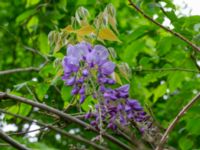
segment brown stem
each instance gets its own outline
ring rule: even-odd
[[[200,47],[199,47],[196,45],[192,43],[192,42],[182,35],[181,34],[171,30],[169,28],[165,27],[159,23],[157,22],[149,16],[144,13],[141,9],[132,2],[132,0],[128,0],[130,5],[138,12],[142,15],[147,19],[161,28],[175,36],[185,42],[198,52],[200,52]]]
[[[200,97],[200,93],[198,93],[194,98],[185,105],[174,119],[170,124],[163,135],[157,147],[156,146],[156,150],[161,150],[163,146],[167,140],[167,138],[169,134],[178,122],[182,116],[186,113],[188,109],[192,107],[192,106]]]

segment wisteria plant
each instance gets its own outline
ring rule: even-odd
[[[62,63],[64,71],[64,74],[62,78],[65,82],[66,86],[72,86],[73,88],[71,92],[72,95],[79,97],[80,104],[84,103],[87,99],[87,97],[92,96],[97,102],[85,116],[85,119],[91,120],[90,124],[98,129],[101,135],[107,128],[111,128],[112,130],[116,130],[118,125],[119,124],[123,126],[129,126],[134,124],[139,130],[142,134],[147,131],[151,130],[152,126],[152,122],[150,121],[150,117],[144,110],[138,101],[129,97],[129,91],[130,85],[128,84],[115,88],[112,87],[117,82],[112,78],[115,68],[115,64],[109,60],[109,53],[107,49],[102,45],[92,45],[86,42],[82,42],[75,45],[71,45],[71,44],[67,46],[67,54],[64,58]]]
[[[99,14],[94,23],[97,29],[96,33],[93,26],[89,25],[87,20],[88,12],[85,8],[81,7],[76,12],[75,20],[82,26],[81,29],[74,29],[73,24],[66,27],[61,33],[56,33],[67,35],[65,39],[67,47],[66,56],[63,57],[62,63],[64,74],[62,78],[66,86],[72,86],[71,94],[77,99],[79,99],[79,104],[84,104],[84,102],[91,98],[95,101],[95,105],[90,105],[90,109],[85,114],[84,119],[99,131],[99,136],[100,142],[103,142],[102,134],[106,132],[106,130],[110,129],[114,132],[118,132],[118,128],[126,128],[133,133],[135,128],[145,140],[153,144],[157,144],[157,140],[160,136],[158,129],[153,122],[153,120],[141,105],[139,101],[130,97],[130,84],[121,85],[117,83],[115,72],[116,65],[114,61],[110,59],[112,52],[108,50],[104,44],[100,44],[102,40],[120,41],[111,29],[107,28],[112,17],[113,22],[110,22],[117,31],[115,17],[115,9],[111,4],[107,6],[103,12]],[[73,38],[69,36],[75,33],[78,39],[76,43],[73,36]],[[49,38],[55,38],[55,33],[54,31],[50,33]],[[94,44],[94,40],[100,40],[99,44]],[[83,32],[87,27],[88,32]],[[122,66],[123,70],[125,66]]]
[[[2,40],[0,48],[1,57],[0,66],[0,88],[0,149],[10,150],[14,148],[21,150],[40,149],[51,150],[55,149],[84,150],[173,150],[177,149],[188,150],[199,147],[200,120],[199,109],[200,105],[193,105],[200,97],[199,89],[200,77],[199,56],[197,55],[200,51],[199,42],[199,16],[182,16],[177,13],[173,2],[166,0],[153,1],[129,0],[125,1],[113,0],[108,5],[106,0],[89,1],[85,0],[70,1],[64,0],[55,1],[49,0],[24,0],[11,2],[0,2],[0,7],[5,8],[0,10],[1,21],[0,30],[0,36]]]

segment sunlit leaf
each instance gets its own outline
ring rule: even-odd
[[[102,39],[103,40],[114,41],[121,42],[112,30],[108,28],[102,28],[104,29],[100,29],[98,36],[98,38]]]
[[[31,16],[35,13],[36,13],[36,9],[30,9],[32,10],[28,10],[19,15],[16,19],[16,22],[17,24],[27,19],[27,18]]]
[[[45,54],[48,54],[50,49],[49,45],[48,44],[48,38],[46,34],[41,32],[38,38],[39,45],[40,47],[40,51]]]
[[[165,94],[167,89],[167,87],[166,83],[162,83],[164,84],[160,84],[154,91],[154,97],[153,102],[155,103],[158,99],[159,98]]]
[[[72,26],[70,25],[67,26],[63,29],[66,30],[68,32],[74,32],[74,30]]]
[[[37,85],[35,91],[36,89],[36,93],[39,99],[42,101],[49,87],[49,85],[44,83],[40,83],[42,84]]]
[[[77,35],[83,36],[91,34],[95,32],[94,26],[93,28],[91,25],[87,25],[80,28],[80,29],[76,31]]]

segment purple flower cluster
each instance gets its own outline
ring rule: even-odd
[[[65,56],[63,61],[64,75],[62,79],[65,81],[66,85],[73,86],[72,92],[71,90],[72,95],[75,95],[79,94],[80,96],[80,103],[83,103],[88,93],[87,87],[86,83],[90,80],[94,80],[96,78],[92,74],[98,73],[98,79],[100,83],[108,83],[113,84],[116,82],[112,79],[106,77],[111,74],[114,70],[115,66],[115,64],[110,61],[108,61],[108,52],[106,48],[100,45],[97,45],[93,47],[88,43],[83,42],[76,45],[69,45],[67,49],[67,56]]]
[[[67,56],[65,56],[63,61],[64,75],[62,79],[65,81],[66,85],[73,86],[71,93],[80,97],[80,103],[83,103],[87,96],[91,95],[98,100],[98,104],[95,105],[95,110],[87,113],[86,118],[94,118],[90,123],[98,129],[100,129],[103,127],[99,127],[101,121],[105,127],[115,129],[117,128],[117,123],[124,125],[128,125],[131,121],[138,122],[142,122],[147,121],[148,117],[141,106],[138,101],[129,98],[129,85],[124,85],[118,88],[114,89],[109,87],[109,85],[115,84],[115,80],[114,80],[109,76],[114,72],[115,64],[108,59],[109,54],[107,50],[104,46],[100,45],[95,45],[93,48],[89,43],[84,42],[74,45],[69,45],[67,49]]]
[[[100,117],[101,117],[101,118],[105,125],[106,123],[108,128],[116,129],[117,128],[117,124],[120,124],[124,126],[129,125],[131,121],[133,121],[139,123],[144,122],[149,119],[148,118],[148,117],[141,106],[137,100],[131,99],[129,97],[129,85],[125,85],[115,89],[107,88],[102,88],[101,86],[101,92],[103,96],[104,101],[96,105],[96,111],[92,113],[93,112],[89,112],[86,117],[87,118],[92,117],[96,119],[91,122],[92,125],[97,127],[99,129],[98,125],[100,121]],[[100,116],[99,115],[99,109],[101,109],[100,111],[102,112]]]

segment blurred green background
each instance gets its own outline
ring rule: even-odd
[[[121,43],[111,42],[104,42],[105,46],[114,48],[117,55],[115,60],[116,64],[127,63],[132,70],[124,74],[118,73],[123,84],[127,83],[131,83],[131,96],[140,101],[147,111],[150,109],[153,113],[155,121],[165,129],[186,103],[194,97],[200,89],[200,80],[199,53],[194,50],[184,42],[147,20],[137,12],[124,0],[0,0],[0,70],[5,70],[17,68],[34,67],[40,67],[45,61],[44,57],[48,57],[49,61],[40,71],[21,72],[14,74],[0,75],[0,91],[10,91],[14,94],[19,95],[45,103],[59,109],[66,107],[70,102],[71,97],[70,92],[70,88],[64,86],[59,74],[60,64],[62,58],[66,52],[65,46],[57,54],[52,54],[52,49],[48,43],[48,33],[53,30],[58,30],[67,26],[71,22],[71,18],[75,13],[78,7],[82,6],[89,10],[90,15],[89,19],[93,20],[96,15],[105,8],[107,4],[111,3],[115,6],[116,10],[117,27],[119,32],[118,37],[122,42]],[[200,16],[179,16],[175,13],[177,9],[172,0],[133,0],[145,13],[153,18],[158,22],[162,24],[166,19],[170,20],[169,28],[183,35],[197,45],[200,46]],[[176,149],[187,150],[196,149],[200,149],[200,104],[198,101],[185,115],[176,126],[169,137],[168,144]],[[63,137],[52,132],[46,133],[37,133],[36,140],[30,141],[30,137],[15,135],[11,136],[21,142],[34,149],[72,149],[75,144],[80,150],[82,145],[68,138]],[[54,122],[51,118],[39,111],[35,111],[26,105],[7,101],[0,101],[0,107],[12,112],[27,116],[45,122]],[[25,122],[9,116],[5,116],[1,118],[1,126],[3,129],[3,124],[16,124],[19,131],[24,127]],[[81,129],[77,134],[83,135],[90,138],[94,136]],[[78,127],[73,124],[69,124],[65,130],[69,131]],[[72,108],[69,113],[77,113],[78,109]],[[3,149],[13,149],[8,146],[4,146]],[[84,107],[88,110],[89,101]]]

